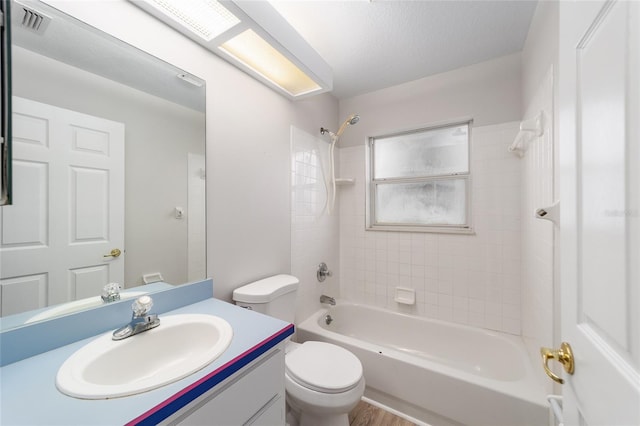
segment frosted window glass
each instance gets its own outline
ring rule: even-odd
[[[466,221],[466,179],[452,179],[450,180],[434,180],[426,182],[412,183],[396,183],[390,184],[380,183],[375,186],[375,223],[380,224],[406,224],[429,225],[464,225]]]
[[[380,138],[375,138],[373,145],[374,171],[373,179],[379,179],[438,176],[468,173],[468,124],[458,125],[457,126],[438,128],[412,133]]]

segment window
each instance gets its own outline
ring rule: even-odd
[[[393,230],[471,233],[470,222],[470,174],[469,145],[470,121],[391,135],[370,138],[368,149],[369,157],[368,166],[367,228],[374,230]]]

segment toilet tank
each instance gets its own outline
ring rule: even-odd
[[[237,305],[249,309],[292,323],[294,323],[296,297],[296,293],[299,281],[296,277],[284,274],[280,274],[247,284],[234,290],[233,295],[233,299]]]

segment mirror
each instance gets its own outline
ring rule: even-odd
[[[13,205],[0,207],[0,315],[4,317],[26,311],[99,296],[105,283],[117,282],[125,289],[152,283],[139,289],[145,291],[206,278],[205,185],[205,90],[204,81],[54,9],[36,0],[12,1],[12,53]]]

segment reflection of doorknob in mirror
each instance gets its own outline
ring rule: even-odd
[[[542,357],[544,371],[550,378],[560,384],[564,384],[564,380],[553,373],[548,366],[548,362],[550,359],[554,359],[561,363],[565,371],[569,374],[574,374],[575,368],[574,356],[570,345],[566,342],[562,342],[560,349],[556,350],[544,347],[540,348],[540,352]]]
[[[112,257],[116,258],[120,256],[121,254],[121,250],[116,248],[112,250],[111,251],[109,254],[102,256],[106,258],[108,257]]]

